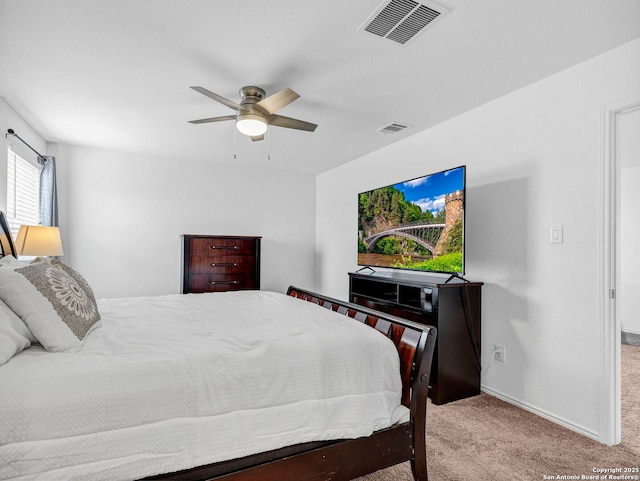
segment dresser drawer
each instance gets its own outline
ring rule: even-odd
[[[233,290],[256,289],[255,277],[250,273],[240,273],[238,274],[227,274],[223,275],[211,274],[192,274],[189,276],[190,280],[190,292],[196,293],[207,292],[216,292]]]
[[[261,236],[237,236],[193,235],[183,234],[182,239],[181,289],[183,293],[219,292],[231,290],[260,289],[260,256]]]
[[[189,257],[189,270],[190,274],[232,273],[249,273],[255,271],[256,257],[253,255],[248,255],[242,256],[238,255],[202,256],[193,255]]]
[[[194,238],[190,240],[190,254],[193,256],[217,256],[240,255],[255,255],[256,251],[256,243],[253,239],[230,238]]]

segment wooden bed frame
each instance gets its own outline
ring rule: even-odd
[[[360,321],[376,329],[391,339],[398,350],[403,387],[402,404],[410,408],[410,418],[408,422],[378,431],[367,437],[324,442],[314,442],[291,446],[234,460],[216,463],[173,473],[149,477],[144,480],[202,481],[206,480],[229,481],[346,481],[410,460],[414,480],[419,481],[428,481],[426,451],[426,413],[428,386],[436,335],[436,329],[357,305],[337,300],[295,287],[290,285],[288,295],[317,304]]]
[[[148,480],[201,481],[207,480],[230,481],[347,481],[410,460],[414,480],[419,481],[428,481],[426,451],[426,414],[428,386],[436,335],[436,329],[357,305],[333,299],[290,285],[287,294],[302,300],[311,302],[353,318],[374,328],[390,338],[394,343],[399,353],[402,384],[402,404],[410,409],[410,420],[373,433],[367,437],[330,441],[305,443],[228,461],[197,467],[182,471],[144,478]],[[4,214],[0,212],[0,256],[17,255]]]

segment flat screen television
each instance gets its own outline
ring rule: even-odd
[[[378,267],[464,275],[465,219],[465,197],[466,165],[450,169],[364,192],[358,194],[358,265],[372,268]]]

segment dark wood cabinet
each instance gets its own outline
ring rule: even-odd
[[[350,302],[362,305],[420,323],[437,327],[437,336],[430,380],[429,396],[434,404],[441,404],[479,394],[481,369],[481,282],[464,282],[456,277],[445,283],[443,279],[428,276],[391,272],[374,273],[350,273]]]
[[[233,290],[260,289],[260,247],[261,237],[192,235],[182,235],[182,293],[219,292]]]

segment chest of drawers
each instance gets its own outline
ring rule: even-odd
[[[260,245],[261,237],[192,235],[182,235],[182,293],[219,292],[233,290],[260,289]]]

